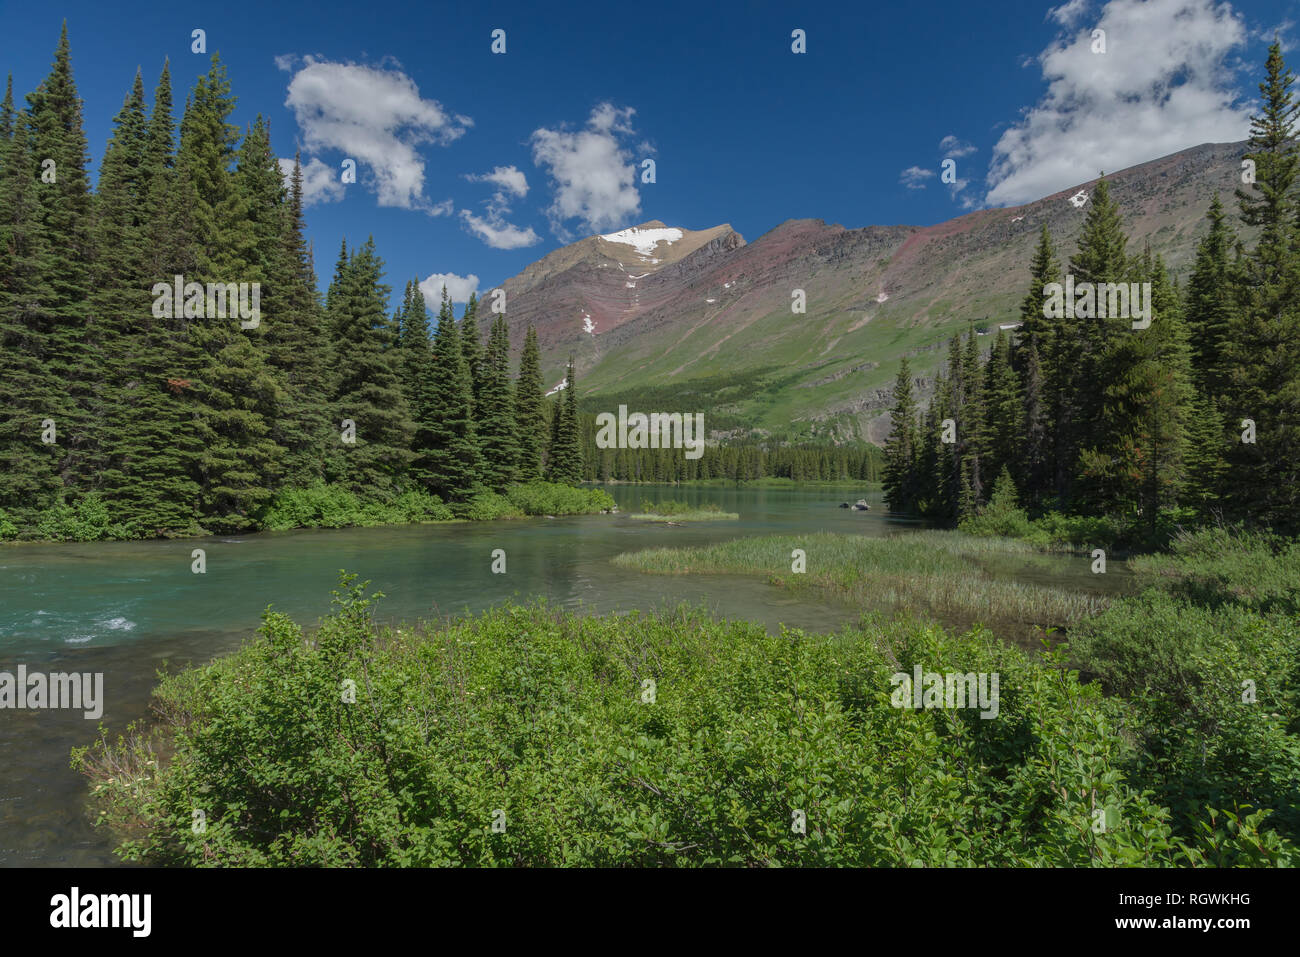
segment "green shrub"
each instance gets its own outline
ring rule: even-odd
[[[11,521],[4,510],[0,508],[0,541],[9,540],[16,538],[19,530],[16,524]]]
[[[73,541],[82,542],[129,538],[128,530],[121,524],[112,521],[107,506],[98,494],[92,493],[84,496],[73,505],[61,503],[49,507],[38,516],[36,527],[37,537],[51,541]]]
[[[1205,821],[1209,808],[1222,809],[1222,827],[1242,827],[1248,818],[1263,837],[1272,831],[1292,841],[1300,840],[1300,809],[1294,796],[1300,792],[1300,621],[1296,614],[1300,551],[1268,535],[1236,534],[1220,529],[1179,536],[1170,554],[1133,560],[1138,580],[1149,586],[1141,595],[1117,602],[1094,618],[1080,623],[1071,634],[1071,657],[1130,703],[1134,733],[1142,745],[1142,759],[1133,772],[1173,810],[1179,834],[1194,835]],[[1245,808],[1269,812],[1263,817],[1252,816]]]
[[[506,498],[525,515],[559,515],[584,514],[609,510],[615,507],[614,499],[602,489],[592,489],[547,482],[534,482],[509,486],[505,493]]]
[[[448,521],[454,518],[451,510],[436,496],[420,490],[408,490],[392,501],[362,501],[349,487],[318,483],[305,488],[287,489],[278,494],[262,517],[262,527],[269,530],[283,530],[302,527],[334,528],[432,521]]]
[[[490,491],[480,491],[462,502],[455,503],[451,506],[455,517],[472,521],[487,521],[505,518],[523,518],[524,512],[507,497]]]
[[[981,628],[959,637],[919,623],[874,624],[832,638],[713,620],[698,612],[595,618],[511,605],[433,628],[381,628],[372,619],[374,596],[347,576],[335,610],[310,642],[287,616],[267,611],[259,638],[233,656],[164,679],[156,695],[160,726],[101,741],[74,755],[126,860],[201,866],[560,866],[865,866],[1182,865],[1199,860],[1286,864],[1294,849],[1274,835],[1260,835],[1258,815],[1217,816],[1187,846],[1171,832],[1167,811],[1129,781],[1123,705],[1082,683],[1052,653],[1040,661],[999,643]],[[893,674],[925,671],[999,674],[998,715],[984,720],[973,711],[895,707]],[[195,808],[204,809],[208,826],[197,835],[191,825]]]

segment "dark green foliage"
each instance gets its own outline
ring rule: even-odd
[[[902,357],[893,392],[893,403],[891,409],[891,431],[884,447],[883,487],[885,500],[893,511],[904,512],[912,510],[915,506],[918,492],[917,483],[917,472],[919,452],[915,402],[912,391],[913,385],[910,367],[907,357]]]
[[[518,453],[517,470],[521,481],[533,480],[541,477],[543,452],[545,447],[546,421],[544,405],[544,384],[541,371],[540,356],[536,331],[530,323],[527,329],[514,392],[514,410]]]
[[[472,412],[472,386],[461,348],[461,338],[447,292],[444,288],[433,345],[432,387],[428,404],[420,413],[417,456],[413,464],[428,489],[445,498],[462,498],[482,481],[482,457]]]
[[[164,680],[158,713],[172,717],[155,735],[99,744],[77,754],[110,825],[136,824],[118,851],[127,860],[211,866],[701,866],[1087,866],[1204,864],[1214,848],[1231,863],[1289,863],[1295,849],[1251,820],[1235,839],[1224,829],[1179,843],[1162,808],[1136,785],[1120,707],[1081,682],[1054,653],[1035,661],[979,629],[959,638],[918,624],[876,625],[830,638],[713,621],[696,612],[600,619],[557,614],[545,607],[507,607],[432,629],[385,629],[374,622],[376,595],[345,575],[334,613],[310,642],[288,617],[268,611],[258,640],[227,659]],[[998,720],[960,711],[899,707],[896,676],[917,666],[935,672],[999,674]],[[209,811],[203,835],[190,828],[191,810],[200,802]],[[148,762],[162,745],[173,755],[160,770]],[[1110,827],[1094,830],[1095,808],[1102,808]]]
[[[387,315],[388,286],[382,283],[382,262],[375,253],[373,239],[369,239],[350,258],[332,293],[327,315],[331,333],[334,378],[332,404],[339,421],[342,466],[340,480],[359,495],[389,500],[401,492],[406,470],[414,455],[410,449],[414,427],[401,386],[398,350],[392,349],[393,331]],[[345,422],[351,422],[356,434],[347,431]]]
[[[519,451],[516,441],[516,425],[511,383],[508,329],[504,315],[496,315],[491,325],[489,341],[482,360],[480,392],[476,401],[476,421],[483,458],[484,485],[500,492],[515,479]]]
[[[546,463],[546,476],[548,481],[570,484],[580,481],[582,477],[582,454],[579,442],[579,429],[577,420],[575,375],[573,358],[570,357],[566,377],[566,387],[558,393],[552,406],[551,417],[551,434]]]

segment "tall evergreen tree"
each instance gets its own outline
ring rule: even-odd
[[[566,387],[557,395],[552,414],[552,436],[546,463],[547,479],[554,482],[575,484],[581,480],[583,469],[578,433],[574,363],[572,355],[567,366]]]
[[[466,368],[471,384],[473,415],[478,416],[478,406],[483,388],[484,378],[483,366],[484,352],[477,315],[478,307],[476,295],[471,293],[464,312],[460,330],[460,342]]]
[[[1230,429],[1240,438],[1227,444],[1232,517],[1253,520],[1287,530],[1300,529],[1300,271],[1294,190],[1300,166],[1300,149],[1295,142],[1297,107],[1291,88],[1295,78],[1285,64],[1276,40],[1269,50],[1265,80],[1261,85],[1261,112],[1253,117],[1247,157],[1256,163],[1256,179],[1252,189],[1237,192],[1243,221],[1262,228],[1256,245],[1244,259],[1237,304],[1224,347],[1224,366],[1227,382],[1223,407]],[[1245,440],[1253,423],[1254,442]]]
[[[484,461],[484,482],[490,489],[501,490],[515,478],[519,451],[516,441],[516,425],[510,373],[510,349],[507,324],[503,315],[497,314],[492,321],[489,340],[482,363],[482,385],[477,407],[476,423]]]
[[[422,419],[421,428],[427,430],[427,439],[421,442],[421,455],[415,464],[427,478],[428,488],[445,498],[465,498],[481,482],[483,469],[481,453],[472,412],[472,385],[462,352],[460,334],[445,286],[433,343],[433,372],[434,388],[427,416]]]
[[[539,480],[542,475],[542,462],[546,431],[544,389],[538,340],[535,328],[530,324],[527,328],[515,389],[514,401],[517,445],[519,451],[517,472],[521,481]]]
[[[884,498],[892,511],[907,512],[915,509],[919,491],[917,470],[919,451],[916,418],[916,404],[913,394],[912,375],[908,359],[905,355],[901,359],[893,390],[891,413],[891,430],[884,446],[885,463],[883,481]]]
[[[57,458],[55,487],[85,485],[94,469],[88,460],[93,454],[92,401],[96,383],[102,381],[100,354],[87,348],[92,265],[94,257],[92,202],[87,171],[88,153],[82,118],[82,105],[73,78],[67,29],[65,21],[50,73],[33,93],[28,94],[23,129],[14,135],[25,137],[29,148],[28,171],[35,181],[33,228],[39,236],[26,297],[24,324],[33,336],[27,347],[37,349],[36,365],[28,367],[30,389],[17,407],[24,423],[23,434],[39,442],[41,421],[47,417],[56,421],[57,442],[39,455],[42,459]]]
[[[342,480],[361,497],[389,500],[402,490],[407,467],[413,457],[410,447],[415,428],[402,390],[397,358],[391,347],[392,327],[387,315],[388,286],[382,283],[382,261],[375,252],[373,238],[369,238],[352,256],[332,300],[334,307],[329,317],[332,335],[334,379],[333,404],[340,421],[349,420],[355,425],[354,441],[344,440]]]

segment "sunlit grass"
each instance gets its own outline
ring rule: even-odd
[[[863,607],[925,611],[945,621],[994,623],[1024,639],[1049,627],[1068,628],[1069,624],[1102,611],[1108,604],[1107,598],[1049,585],[992,578],[978,563],[979,559],[1011,555],[1037,562],[1035,547],[1014,539],[976,538],[949,531],[924,531],[885,539],[828,533],[750,537],[702,547],[652,549],[619,555],[613,560],[617,565],[657,574],[762,574],[774,584],[800,591],[811,590]],[[803,549],[806,564],[804,572],[794,571],[796,549]]]

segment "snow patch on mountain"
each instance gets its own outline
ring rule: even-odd
[[[555,387],[544,394],[548,397],[557,393],[566,388],[568,384],[567,376]]]
[[[683,238],[682,230],[670,227],[641,229],[637,227],[631,228],[609,234],[602,234],[601,238],[609,242],[614,242],[633,246],[641,256],[649,256],[660,242],[670,244]]]
[[[584,314],[582,318],[584,330],[586,332],[593,335],[595,334],[595,326],[590,314]]]

